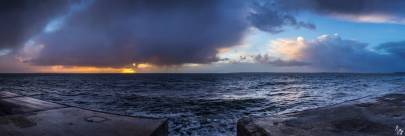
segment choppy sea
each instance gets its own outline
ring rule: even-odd
[[[235,135],[237,119],[244,116],[266,116],[326,106],[354,99],[377,96],[392,92],[405,90],[405,74],[361,74],[339,73],[230,73],[228,74],[133,74],[129,75],[121,74],[0,74],[0,90],[13,92],[49,101],[96,110],[128,115],[169,118],[169,135]]]

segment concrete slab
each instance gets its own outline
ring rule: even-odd
[[[6,91],[0,91],[0,98],[7,98],[16,97],[20,96],[20,95]]]
[[[3,136],[162,136],[167,135],[167,121],[164,119],[140,118],[128,117],[97,112],[70,107],[70,108],[55,109],[27,114],[11,115],[4,116],[0,118],[0,134]]]
[[[77,108],[44,101],[28,97],[19,96],[19,95],[8,92],[0,92],[0,136],[94,136],[168,136],[168,124],[166,119],[161,119],[125,116],[105,113]]]
[[[297,136],[383,136],[387,135],[398,136],[402,131],[402,135],[405,135],[404,131],[405,129],[405,94],[391,94],[378,98],[374,101],[355,101],[334,106],[310,110],[271,117],[249,117],[240,119],[237,124],[237,136],[289,136]]]
[[[29,97],[16,97],[12,98],[0,99],[0,116],[3,115],[9,115],[25,113],[40,111],[48,110],[53,109],[67,107],[62,105],[61,105],[36,99]]]

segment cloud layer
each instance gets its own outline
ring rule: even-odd
[[[405,69],[405,64],[401,62],[405,59],[405,42],[391,42],[382,44],[373,49],[367,43],[344,39],[337,35],[323,35],[314,40],[305,40],[302,38],[297,38],[297,40],[280,40],[272,43],[275,50],[280,47],[284,49],[278,49],[280,59],[255,59],[260,60],[263,64],[263,60],[267,60],[266,62],[275,66],[308,66],[321,71],[359,72],[378,72],[401,71]],[[286,64],[284,65],[278,65],[280,64]],[[274,57],[272,56],[268,58]]]
[[[400,41],[398,42],[389,42],[382,44],[376,48],[378,49],[377,50],[384,52],[382,53],[386,53],[390,55],[391,55],[405,59],[405,41]]]
[[[51,18],[66,10],[68,4],[71,4],[67,1],[63,0],[43,0],[40,2],[36,1],[24,0],[2,0],[0,3],[0,50],[6,48],[11,49],[21,45],[35,34],[40,32],[45,26]]]
[[[147,62],[159,65],[166,65],[188,63],[204,63],[216,61],[216,48],[231,46],[238,43],[247,28],[247,24],[240,15],[243,11],[243,3],[223,3],[219,1],[184,1],[177,3],[165,1],[119,1],[99,0],[94,3],[84,10],[68,19],[65,26],[59,30],[40,39],[46,46],[38,57],[33,62],[40,65],[80,65],[103,66],[122,66],[130,64],[134,62]]]
[[[283,32],[286,27],[310,29],[316,29],[315,24],[299,20],[297,16],[302,12],[309,12],[354,21],[364,22],[405,24],[405,1],[399,0],[394,0],[387,2],[380,0],[338,0],[334,1],[324,0],[253,0],[245,1],[213,0],[177,0],[173,1],[157,0],[82,0],[43,0],[39,1],[23,0],[6,0],[0,2],[0,58],[0,65],[6,66],[16,60],[28,64],[39,66],[53,66],[58,65],[70,67],[80,66],[120,68],[130,66],[134,63],[147,63],[156,66],[179,66],[192,63],[204,64],[225,61],[218,57],[219,49],[230,48],[239,44],[251,28],[273,34]],[[267,54],[251,56],[249,61],[283,67],[308,66],[331,71],[396,71],[405,69],[402,63],[405,55],[404,42],[389,42],[372,49],[366,43],[343,39],[338,36],[327,35],[311,41],[305,39],[276,41],[273,52]]]
[[[258,2],[252,2],[251,4],[252,6],[251,11],[248,17],[247,18],[251,23],[252,25],[261,30],[264,31],[272,33],[278,33],[283,31],[283,26],[287,25],[299,28],[303,27],[309,29],[315,29],[316,27],[315,25],[307,22],[298,21],[289,11],[290,10],[285,10],[284,8],[273,1],[260,1]]]
[[[327,15],[347,20],[359,22],[382,23],[394,23],[405,24],[405,9],[403,8],[405,5],[405,1],[401,0],[391,0],[387,1],[381,0],[302,0],[298,1],[292,0],[276,0],[283,8],[294,11],[302,11],[302,10],[314,12],[323,15]]]
[[[24,61],[37,65],[95,66],[105,66],[120,67],[134,63],[148,62],[157,65],[177,65],[187,63],[208,63],[217,61],[216,53],[219,48],[231,47],[239,43],[248,29],[254,27],[272,33],[277,33],[283,31],[283,27],[290,26],[298,28],[302,27],[314,29],[314,25],[299,21],[288,12],[281,9],[274,10],[266,3],[261,3],[254,1],[237,1],[215,0],[200,1],[188,0],[167,1],[159,0],[142,0],[138,1],[126,0],[111,1],[107,0],[87,1],[77,1],[70,3],[48,1],[34,2],[19,0],[19,5],[29,5],[29,7],[8,8],[2,7],[5,13],[0,15],[0,18],[17,17],[10,22],[25,23],[18,26],[11,26],[22,30],[14,31],[10,30],[2,31],[1,35],[11,32],[16,32],[1,38],[0,49],[21,46],[30,39],[43,48],[38,55]],[[11,27],[4,23],[0,23],[1,28]],[[15,3],[4,3],[9,7],[13,7]],[[23,13],[17,12],[19,8],[24,8]],[[47,9],[44,7],[52,7]]]

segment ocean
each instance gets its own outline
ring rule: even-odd
[[[379,96],[388,93],[405,90],[405,74],[377,74],[331,73],[230,73],[226,74],[0,74],[0,90],[31,96],[40,99],[95,110],[135,116],[164,117],[169,119],[169,135],[236,135],[236,120],[245,116],[267,116],[331,105],[354,99]]]

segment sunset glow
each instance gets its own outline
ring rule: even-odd
[[[42,67],[39,71],[39,72],[44,73],[136,73],[136,71],[130,68],[121,68],[103,67],[98,67],[80,66],[66,66],[56,65],[58,66]]]
[[[283,39],[276,40],[271,42],[270,47],[270,54],[278,54],[278,56],[291,60],[298,59],[302,57],[302,49],[306,46],[304,42],[304,38],[303,37],[299,37],[295,40]]]
[[[132,74],[137,72],[133,69],[129,68],[125,68],[121,70],[120,73],[128,74]]]

